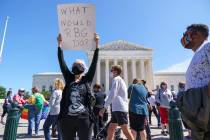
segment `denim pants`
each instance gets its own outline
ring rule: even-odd
[[[159,113],[154,105],[153,107],[152,105],[152,110],[149,110],[149,122],[151,125],[151,118],[152,112],[153,112],[157,119],[158,125],[159,127],[160,123],[160,117]]]
[[[57,124],[58,115],[48,115],[47,118],[44,123],[43,128],[44,132],[45,140],[51,140],[50,131],[50,127]],[[59,129],[58,124],[57,126],[58,136],[58,140],[61,140],[60,130]]]
[[[29,114],[28,119],[28,135],[32,135],[32,132],[34,124],[35,122],[35,134],[38,134],[39,130],[39,126],[41,118],[42,113],[41,109],[40,111],[35,113],[34,111],[30,111],[29,109],[28,116]]]

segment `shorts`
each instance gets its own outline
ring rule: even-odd
[[[111,117],[112,115],[110,123],[111,122],[112,123],[116,123],[120,126],[126,124],[128,124],[128,120],[127,113],[125,112],[115,111],[114,113],[113,111]]]
[[[168,124],[168,109],[166,108],[160,107],[159,110],[161,121],[162,124]]]
[[[130,124],[130,128],[138,132],[141,131],[145,130],[145,125],[146,115],[137,114],[132,112],[129,112],[129,118]]]

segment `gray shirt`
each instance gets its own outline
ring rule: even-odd
[[[48,114],[53,115],[58,115],[60,111],[60,103],[62,96],[62,90],[55,90],[52,95],[50,99],[49,105],[50,107],[50,113]]]

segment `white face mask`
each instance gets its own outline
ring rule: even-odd
[[[114,76],[112,72],[109,74],[110,78],[113,78]]]

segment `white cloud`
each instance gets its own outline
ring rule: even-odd
[[[191,59],[192,58],[188,59],[180,63],[176,64],[173,65],[169,67],[162,70],[157,71],[155,71],[159,73],[160,72],[186,72],[191,60]]]

